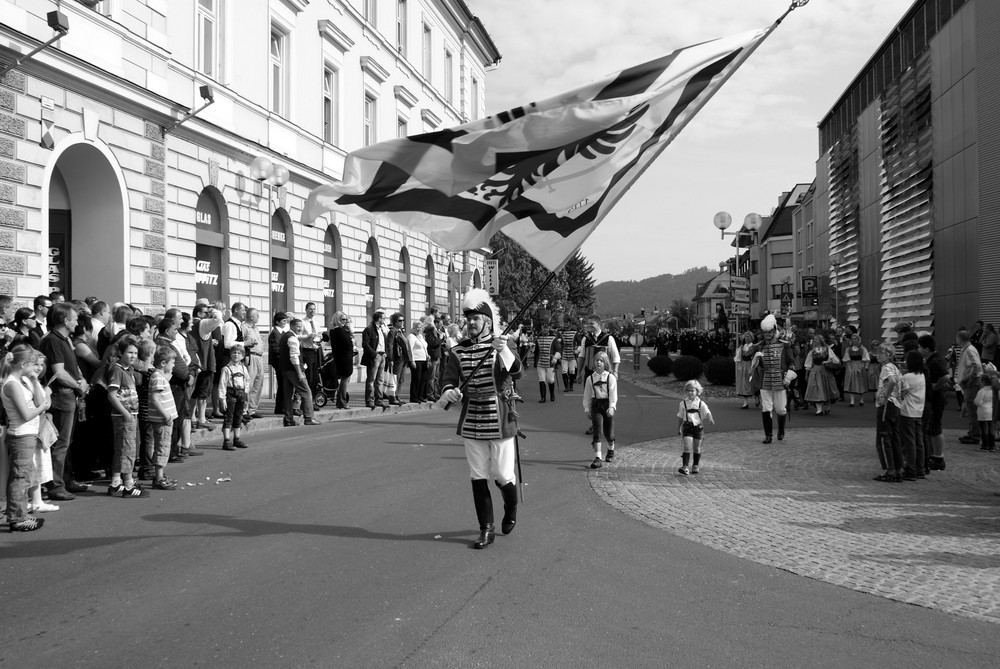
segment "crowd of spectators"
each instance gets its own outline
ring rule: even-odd
[[[195,434],[221,429],[225,451],[248,448],[241,431],[250,421],[261,417],[260,407],[265,371],[264,354],[279,380],[276,412],[285,414],[285,425],[297,425],[296,416],[305,415],[304,425],[314,424],[309,379],[316,379],[325,327],[315,319],[315,304],[308,304],[303,318],[280,312],[275,314],[267,351],[259,328],[260,312],[237,302],[229,310],[223,302],[198,301],[189,312],[174,308],[151,317],[130,304],[106,302],[95,297],[68,302],[60,292],[35,297],[31,307],[14,308],[12,298],[0,295],[0,343],[3,440],[0,489],[6,496],[5,519],[12,531],[32,531],[44,525],[37,513],[56,511],[61,504],[105,481],[109,497],[132,499],[149,497],[149,489],[174,490],[178,483],[168,475],[168,466],[205,453],[192,442]]]

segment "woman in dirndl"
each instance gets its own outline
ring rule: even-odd
[[[753,333],[748,331],[743,336],[743,344],[737,348],[734,359],[735,365],[735,386],[736,394],[742,398],[743,402],[741,409],[749,409],[749,398],[755,394],[750,382],[751,367],[754,355],[757,350],[754,340]]]
[[[817,415],[829,414],[830,404],[838,399],[839,395],[834,374],[830,371],[829,366],[834,365],[839,365],[840,361],[834,350],[826,342],[822,334],[817,334],[813,340],[813,345],[808,351],[805,362],[805,368],[808,372],[808,378],[805,396],[805,400],[815,405]]]
[[[862,345],[860,336],[856,333],[851,336],[849,344],[845,347],[842,357],[845,369],[844,392],[850,399],[849,407],[854,407],[857,398],[860,406],[864,406],[864,394],[868,389],[868,375],[867,370],[870,364],[870,358],[869,351]]]

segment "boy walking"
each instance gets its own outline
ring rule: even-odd
[[[230,361],[222,368],[219,386],[219,406],[224,411],[223,434],[223,450],[229,451],[247,447],[240,438],[247,398],[247,381],[249,377],[249,372],[243,363],[244,355],[244,348],[242,344],[236,342],[230,350]]]

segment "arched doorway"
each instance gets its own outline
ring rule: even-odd
[[[211,304],[220,300],[228,303],[228,254],[226,248],[229,226],[227,206],[221,193],[213,185],[203,189],[196,204],[195,214],[196,228],[196,298],[207,298]]]
[[[411,316],[410,303],[410,264],[409,253],[405,247],[401,249],[399,258],[400,266],[400,272],[399,285],[400,299],[399,308],[404,316],[404,323],[410,323]]]
[[[131,301],[128,240],[129,212],[124,178],[111,150],[102,143],[70,137],[66,139],[62,149],[56,147],[56,156],[46,169],[43,188],[45,228],[42,235],[48,270],[43,277],[47,292],[60,289],[69,298],[82,298],[93,295],[108,302]]]
[[[340,269],[342,257],[342,247],[338,230],[331,223],[327,228],[325,236],[323,251],[324,279],[323,285],[324,303],[324,317],[327,322],[328,327],[331,327],[330,320],[334,313],[340,309],[341,281]],[[340,324],[333,324],[332,327],[336,327]]]
[[[291,248],[294,248],[291,221],[287,212],[282,208],[277,208],[272,216],[271,221],[271,236],[270,243],[271,265],[271,304],[272,314],[277,311],[289,311],[292,305],[290,281],[293,277]]]
[[[374,309],[381,306],[380,260],[379,249],[377,241],[373,236],[368,241],[366,249],[365,265],[366,283],[366,289],[368,297],[370,301],[367,305],[367,313],[369,316]]]

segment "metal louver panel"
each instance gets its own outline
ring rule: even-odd
[[[842,263],[831,273],[831,288],[839,294],[833,304],[839,303],[838,320],[858,327],[860,318],[859,305],[860,281],[859,245],[860,203],[860,191],[857,123],[835,143],[830,150],[829,173],[830,192],[829,197],[830,224],[829,231],[829,255],[839,254]]]
[[[975,7],[976,70],[975,85],[978,171],[979,184],[977,189],[978,203],[978,299],[979,303],[978,318],[995,324],[1000,323],[1000,274],[997,270],[1000,257],[1000,191],[995,182],[995,175],[1000,173],[1000,40],[995,38],[1000,32],[1000,2],[979,2]]]
[[[889,337],[894,326],[902,322],[912,322],[914,329],[932,329],[934,317],[933,300],[933,264],[932,177],[933,138],[931,119],[931,54],[927,52],[883,93],[880,114],[882,157],[880,192],[881,204],[880,241],[882,336]]]

